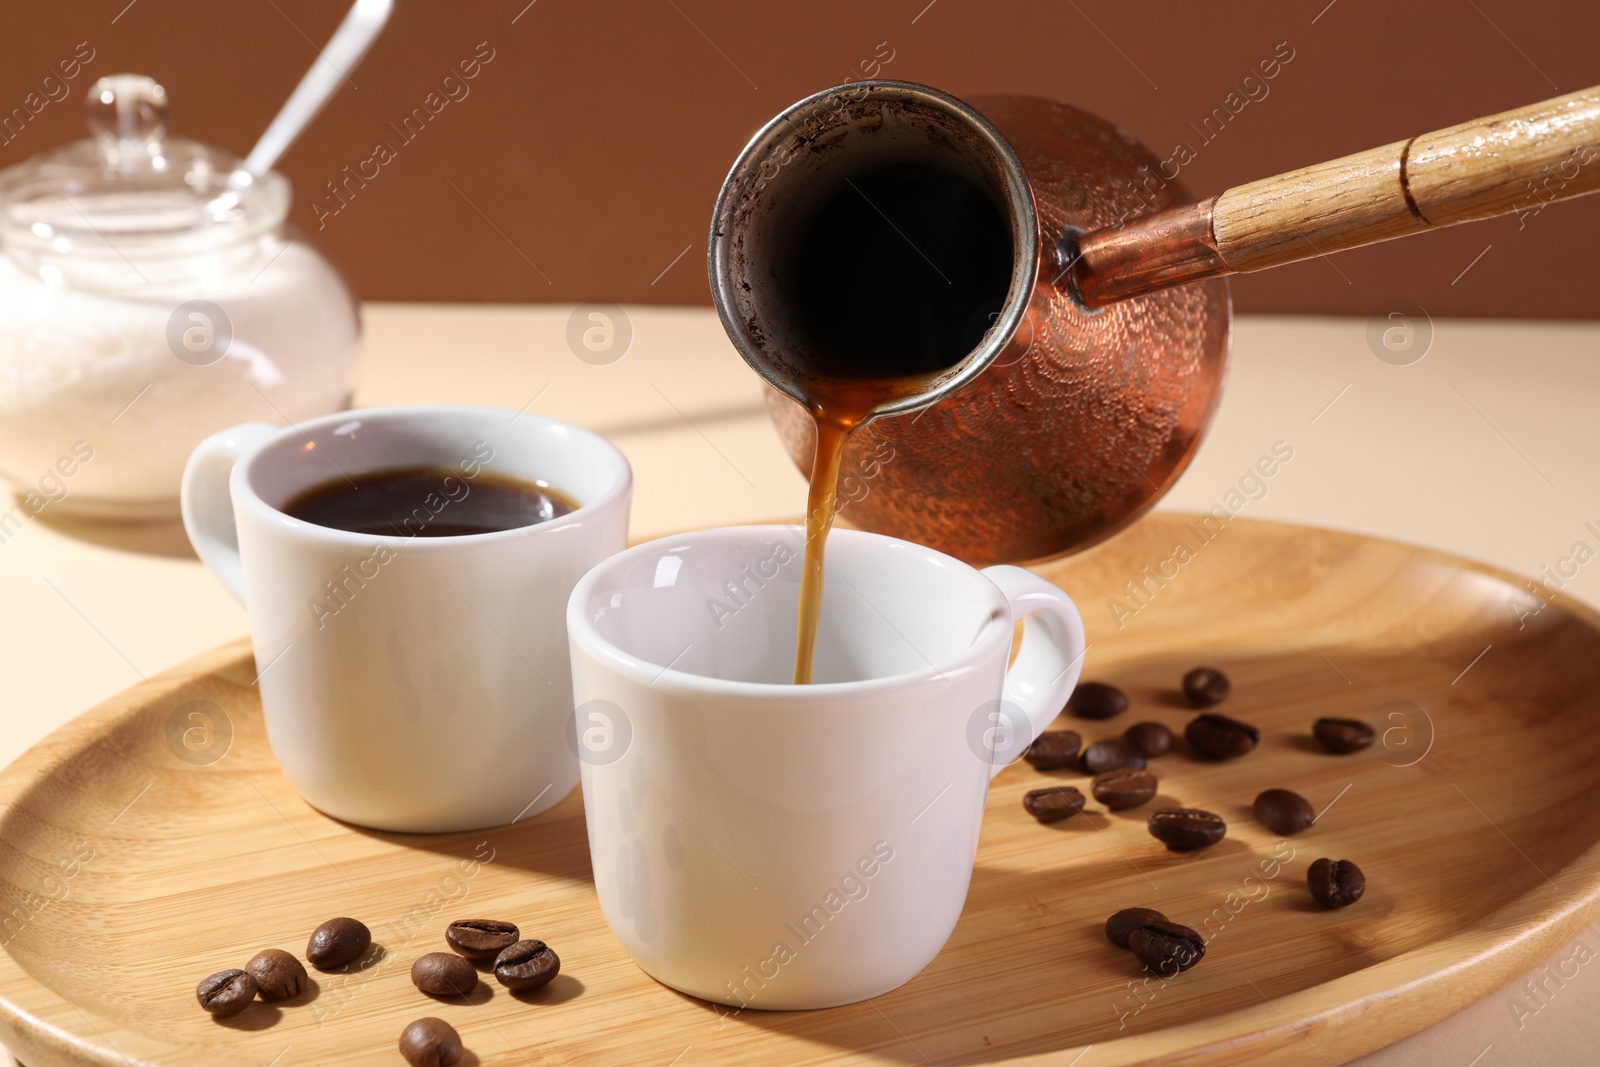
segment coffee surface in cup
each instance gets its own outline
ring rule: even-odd
[[[298,519],[328,528],[369,535],[442,537],[489,533],[537,524],[573,512],[580,505],[552,487],[483,471],[470,477],[452,468],[430,466],[383,469],[333,479],[298,494],[280,509]]]

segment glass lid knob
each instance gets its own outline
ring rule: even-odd
[[[166,89],[152,78],[142,75],[120,74],[100,78],[86,94],[85,103],[88,125],[104,157],[110,162],[125,167],[136,162],[148,163],[160,156],[160,144],[170,116]]]

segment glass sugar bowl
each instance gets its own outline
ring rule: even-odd
[[[252,177],[234,155],[166,133],[166,91],[149,77],[117,75],[96,82],[86,100],[91,137],[0,171],[0,473],[20,500],[0,509],[0,535],[41,512],[112,519],[146,520],[176,517],[183,465],[194,446],[211,433],[242,422],[290,423],[345,408],[359,336],[358,310],[339,274],[317,252],[283,232],[291,186],[277,172]]]

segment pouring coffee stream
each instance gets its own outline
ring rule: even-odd
[[[987,328],[986,309],[999,309],[1010,277],[1010,253],[1005,225],[997,209],[979,189],[950,172],[918,163],[897,163],[849,178],[820,203],[800,242],[794,282],[801,348],[792,353],[817,437],[808,495],[805,554],[798,614],[795,684],[809,683],[822,596],[825,542],[836,512],[840,461],[851,434],[886,406],[921,395],[939,373],[971,351]]]
[[[1600,88],[1590,89],[1233,188],[1198,202],[1128,133],[1086,112],[1030,96],[979,97],[968,104],[926,86],[877,80],[836,87],[801,100],[764,127],[743,151],[721,189],[712,224],[709,265],[716,306],[735,347],[773,388],[769,406],[791,456],[812,475],[797,681],[804,680],[839,469],[887,447],[894,453],[850,515],[863,528],[926,544],[976,564],[1037,560],[1081,549],[1118,531],[1153,505],[1188,465],[1218,400],[1232,324],[1226,274],[1260,270],[1447,225],[1521,211],[1600,189]]]

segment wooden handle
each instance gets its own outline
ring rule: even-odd
[[[1237,272],[1252,272],[1452,224],[1513,213],[1535,212],[1548,203],[1600,190],[1600,86],[1238,186],[1200,204],[1167,210],[1119,228],[1081,236],[1074,280],[1081,296],[1091,307],[1192,280]]]
[[[1538,209],[1545,203],[1600,190],[1600,86],[1230,189],[1219,196],[1212,215],[1217,251],[1230,271],[1249,272],[1461,222]]]

